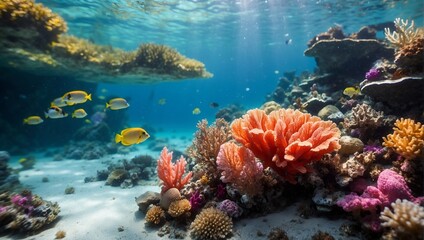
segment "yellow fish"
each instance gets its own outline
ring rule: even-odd
[[[62,100],[68,105],[70,105],[84,103],[88,100],[92,101],[91,96],[91,94],[87,94],[87,92],[83,91],[77,90],[75,91],[71,91],[67,93],[62,96]]]
[[[150,135],[142,128],[128,128],[121,131],[121,134],[116,134],[115,138],[115,142],[117,143],[121,142],[124,146],[129,146],[134,144],[138,144],[144,141],[150,137]]]
[[[76,109],[72,114],[72,118],[83,118],[87,116],[87,114],[85,110],[81,108],[80,109]]]
[[[348,87],[344,89],[343,94],[350,97],[351,98],[355,96],[360,95],[360,89],[357,87]]]
[[[54,119],[66,117],[69,115],[60,108],[56,106],[51,106],[45,113],[45,118],[49,118]]]
[[[110,108],[112,110],[118,110],[128,108],[130,106],[127,101],[123,98],[115,98],[110,100],[108,101],[110,102],[106,103],[106,108]]]
[[[28,117],[23,120],[23,124],[31,125],[35,125],[40,124],[44,121],[43,120],[41,117],[37,116],[31,116],[29,117]]]
[[[162,98],[158,100],[158,104],[161,105],[165,105],[166,103],[166,99],[164,98]]]
[[[67,106],[67,105],[63,99],[61,98],[63,97],[60,97],[55,99],[51,102],[51,106],[53,106],[62,107]]]
[[[85,119],[84,122],[88,124],[91,124],[92,123],[91,120],[87,119]]]
[[[193,115],[197,115],[201,113],[201,112],[200,108],[197,107],[193,109],[192,113]]]

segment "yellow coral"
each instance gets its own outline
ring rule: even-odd
[[[221,211],[215,208],[206,208],[201,211],[196,217],[194,221],[192,222],[191,227],[192,231],[191,233],[194,239],[200,239],[205,240],[214,239],[212,240],[220,239],[224,239],[228,237],[232,232],[233,223],[231,219],[228,215]]]
[[[405,119],[401,118],[396,121],[393,134],[388,134],[387,138],[383,137],[384,143],[382,144],[386,147],[392,148],[394,151],[407,159],[413,159],[417,157],[421,152],[424,146],[424,126],[419,122],[415,123],[413,119]]]
[[[415,25],[413,20],[412,19],[410,26],[408,20],[404,20],[399,18],[396,18],[394,22],[396,29],[396,30],[391,33],[389,28],[385,28],[385,33],[386,39],[396,47],[399,48],[414,41],[416,38],[422,34],[421,30],[415,28]]]
[[[200,179],[200,183],[203,185],[205,185],[209,184],[210,180],[208,176],[205,174],[203,175],[202,175]]]
[[[397,199],[396,202],[392,203],[391,206],[393,208],[393,212],[386,206],[384,210],[379,217],[382,221],[382,226],[392,228],[399,239],[420,239],[424,231],[424,208],[407,200],[403,200]]]
[[[161,207],[157,206],[152,206],[147,212],[145,218],[145,219],[147,223],[151,223],[156,225],[160,224],[165,217],[165,213],[163,209]]]
[[[181,216],[185,214],[189,214],[189,212],[191,209],[191,205],[189,201],[190,200],[184,199],[180,199],[182,200],[178,200],[171,203],[169,207],[168,212],[171,216],[175,218]]]

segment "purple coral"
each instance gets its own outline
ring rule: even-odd
[[[34,208],[32,205],[32,195],[29,195],[31,194],[25,196],[17,194],[11,197],[11,202],[16,206],[25,209],[26,214],[30,214]]]
[[[228,199],[226,199],[218,204],[217,208],[222,211],[226,213],[229,216],[233,218],[237,218],[241,216],[243,212],[242,208],[238,206],[235,202]]]
[[[380,75],[381,75],[379,70],[376,68],[371,68],[367,73],[366,71],[365,77],[367,80],[374,81],[379,79]]]
[[[204,201],[203,202],[203,197],[201,195],[199,191],[195,191],[190,197],[189,201],[191,206],[191,208],[194,212],[195,211],[199,210],[202,206]]]
[[[366,152],[372,152],[376,154],[377,155],[381,155],[385,153],[385,151],[383,147],[382,146],[374,145],[365,145],[363,151]]]

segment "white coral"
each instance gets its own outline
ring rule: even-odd
[[[405,236],[420,236],[424,231],[424,208],[414,203],[407,200],[402,200],[398,199],[393,203],[391,205],[393,212],[387,207],[385,207],[384,211],[381,213],[380,218],[382,221],[381,225],[385,227],[389,227],[393,229],[398,235]]]
[[[409,21],[398,18],[396,18],[394,22],[396,29],[396,30],[391,33],[389,28],[385,28],[385,35],[387,40],[392,43],[395,47],[399,48],[409,43],[416,39],[416,38],[419,34],[419,30],[415,29],[415,25],[413,20],[411,20],[411,24],[408,26]]]

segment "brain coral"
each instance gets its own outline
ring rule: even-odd
[[[386,147],[392,148],[395,152],[407,159],[413,159],[417,157],[421,153],[424,146],[424,126],[419,122],[415,123],[413,119],[405,119],[401,118],[400,120],[398,119],[395,123],[395,125],[393,134],[388,134],[387,138],[383,138],[384,142],[383,145]]]
[[[224,239],[232,233],[232,229],[233,225],[231,218],[221,211],[215,208],[206,208],[201,211],[196,217],[194,221],[193,221],[191,225],[192,232],[191,233],[194,239],[210,240]]]
[[[293,109],[281,109],[274,111],[267,115],[264,110],[254,109],[247,112],[242,118],[234,120],[231,126],[232,130],[232,134],[235,139],[253,152],[255,156],[263,161],[264,169],[270,167],[291,183],[295,183],[295,176],[300,173],[306,173],[308,164],[314,161],[320,160],[324,154],[329,153],[340,148],[338,141],[340,137],[340,131],[332,121],[323,121],[319,118]]]

